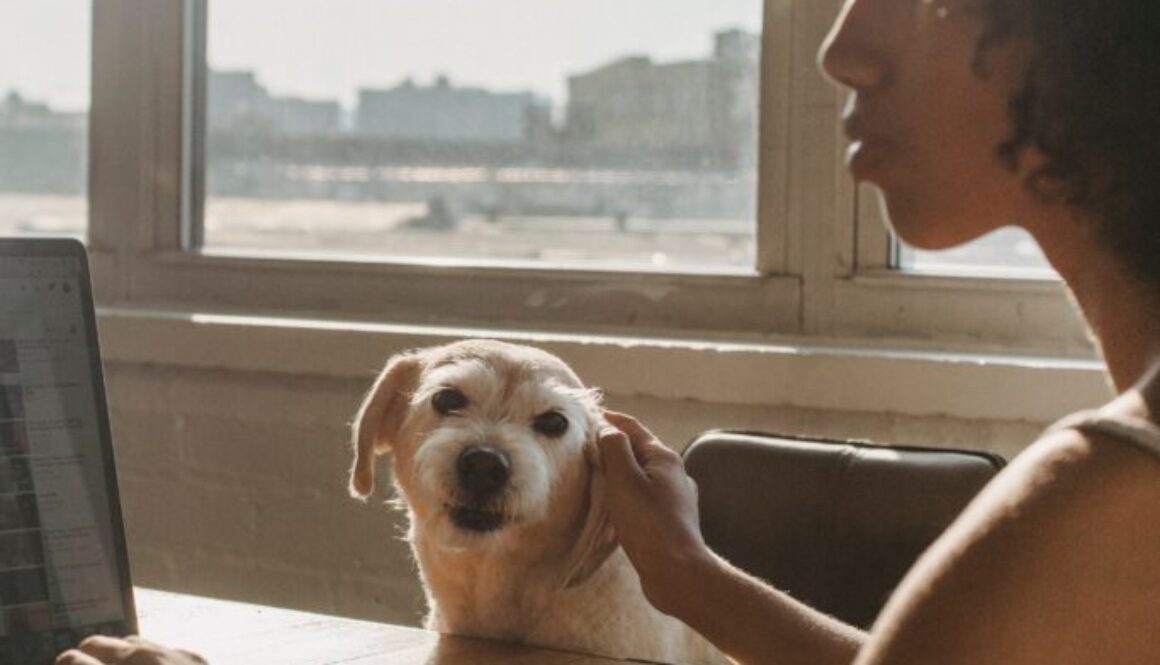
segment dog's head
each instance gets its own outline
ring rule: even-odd
[[[470,340],[392,356],[363,403],[353,423],[354,464],[351,473],[351,494],[366,499],[374,490],[374,458],[390,451],[396,486],[410,511],[413,530],[421,529],[424,537],[444,547],[520,550],[521,554],[555,557],[567,562],[564,583],[574,585],[589,577],[617,546],[603,506],[602,477],[595,439],[603,421],[597,393],[586,387],[562,360],[539,349],[489,340]]]

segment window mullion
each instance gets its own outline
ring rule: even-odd
[[[759,145],[758,212],[756,271],[760,274],[791,274],[789,211],[788,207],[790,111],[792,105],[791,84],[792,77],[791,56],[793,8],[795,4],[792,0],[766,0],[764,7],[761,71]]]
[[[891,268],[892,237],[884,221],[877,195],[869,185],[862,185],[857,188],[855,220],[856,230],[856,272],[887,270]]]
[[[182,76],[181,175],[180,226],[180,249],[198,249],[204,245],[204,217],[206,166],[206,142],[207,130],[206,119],[208,70],[207,49],[207,34],[208,0],[185,0],[183,16]]]
[[[791,117],[791,201],[794,247],[791,251],[799,257],[802,286],[801,326],[804,332],[811,334],[830,334],[835,316],[833,301],[836,280],[847,278],[852,273],[854,245],[854,189],[842,166],[843,143],[840,131],[841,94],[819,74],[816,64],[816,52],[841,4],[837,0],[821,2],[798,2],[794,30],[793,94],[795,99]]]
[[[91,228],[90,243],[98,296],[105,302],[132,299],[134,266],[155,250],[177,248],[181,206],[182,0],[102,0],[93,3],[93,96],[90,123],[90,182]]]

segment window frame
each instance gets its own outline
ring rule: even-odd
[[[841,4],[839,0],[765,0],[760,93],[757,259],[753,269],[710,274],[604,269],[577,270],[464,261],[415,261],[387,263],[364,260],[302,258],[284,254],[231,254],[198,249],[204,156],[205,113],[192,103],[205,89],[206,0],[103,0],[93,3],[93,96],[90,137],[90,247],[97,298],[106,305],[190,311],[235,312],[368,321],[679,338],[856,340],[898,345],[1090,357],[1093,350],[1061,284],[1026,280],[940,277],[893,272],[887,260],[889,237],[869,204],[866,189],[855,187],[844,168],[840,113],[844,96],[816,73],[816,50]]]

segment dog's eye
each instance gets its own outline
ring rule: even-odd
[[[567,418],[557,411],[549,411],[535,417],[533,424],[533,428],[539,433],[552,438],[558,437],[564,434],[567,430],[569,424]]]
[[[461,391],[451,388],[445,388],[436,392],[431,401],[434,410],[441,415],[447,415],[460,410],[466,407],[468,403],[467,397]]]

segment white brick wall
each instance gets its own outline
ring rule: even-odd
[[[389,335],[366,339],[339,333],[238,327],[224,331],[190,325],[152,329],[147,321],[101,322],[122,497],[134,582],[143,585],[389,622],[417,624],[424,607],[413,563],[402,537],[401,516],[385,504],[385,491],[363,504],[347,495],[348,423],[376,370],[391,352],[416,344],[416,336],[392,342]],[[818,387],[826,380],[811,357],[771,359],[772,371],[791,370],[815,396],[802,408],[760,398],[765,385],[760,366],[751,372],[752,393],[730,387],[730,400],[708,400],[719,391],[692,384],[720,365],[709,359],[704,367],[666,367],[664,353],[653,349],[649,369],[619,366],[636,352],[614,347],[607,359],[596,347],[557,342],[548,347],[572,361],[582,376],[597,376],[610,407],[638,415],[672,446],[680,448],[701,430],[724,427],[914,444],[982,448],[1013,457],[1055,415],[1028,401],[1031,418],[945,416],[940,413],[986,413],[991,403],[1004,415],[1010,407],[993,393],[1009,391],[1011,401],[1026,390],[1010,378],[1035,378],[1036,368],[998,368],[990,385],[985,371],[976,379],[974,367],[948,367],[946,385],[931,368],[898,368],[914,377],[882,376],[883,385],[913,389],[909,381],[926,382],[927,391],[946,394],[917,409],[907,397],[874,396],[888,407],[874,410],[839,395],[828,409]],[[1061,414],[1077,404],[1100,402],[1103,381],[1096,370],[1077,376],[1066,367],[1053,383]],[[972,404],[961,384],[973,381],[989,393]],[[849,371],[881,366],[850,358]],[[774,386],[787,396],[796,396],[795,387]],[[641,379],[641,371],[657,373],[661,378]],[[689,352],[676,350],[673,358],[682,362]],[[333,361],[315,358],[321,350]]]

